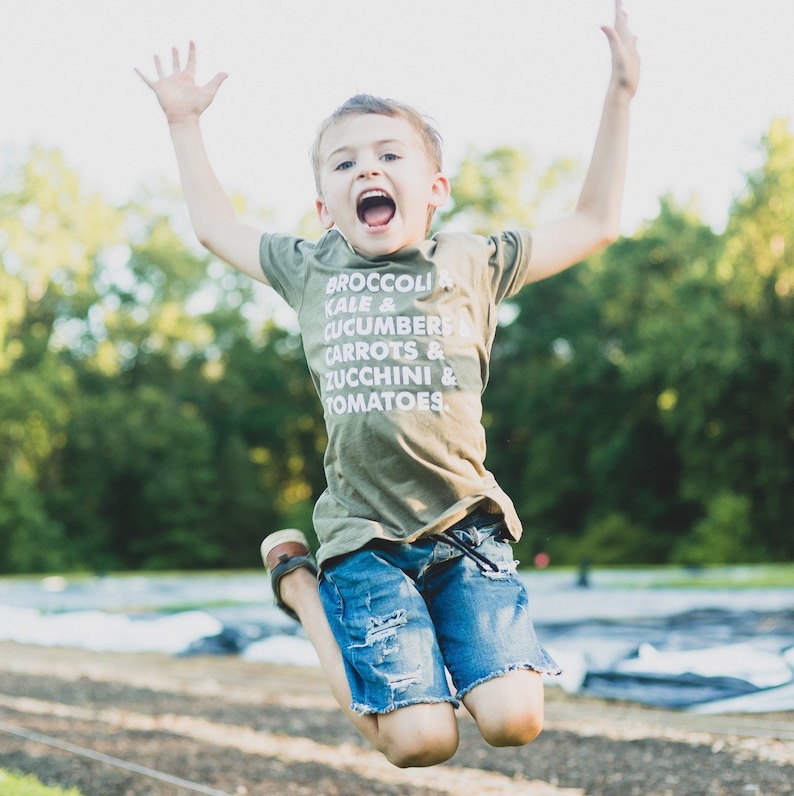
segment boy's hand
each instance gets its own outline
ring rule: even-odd
[[[135,70],[141,78],[155,93],[170,125],[176,125],[193,119],[197,120],[200,115],[212,102],[220,86],[227,76],[225,73],[219,73],[203,87],[195,84],[195,43],[190,41],[187,63],[182,70],[177,48],[172,48],[173,72],[169,75],[165,75],[160,59],[156,54],[154,59],[158,80],[151,80],[136,68]]]
[[[622,7],[621,0],[616,0],[615,7],[615,28],[605,26],[601,28],[608,39],[612,54],[612,80],[617,87],[626,91],[629,98],[633,97],[636,91],[639,79],[640,61],[636,45],[637,39],[628,27],[627,16]]]

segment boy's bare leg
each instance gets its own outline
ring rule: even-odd
[[[519,746],[529,743],[541,732],[544,712],[544,695],[542,678],[539,673],[531,670],[516,670],[484,682],[471,690],[463,699],[464,704],[474,718],[484,739],[493,746]]]
[[[299,615],[301,623],[318,655],[321,665],[334,697],[350,720],[367,740],[374,744],[377,728],[376,716],[372,715],[361,716],[350,709],[351,695],[340,651],[326,619],[323,608],[318,596],[316,579],[307,569],[299,568],[288,574],[281,581],[281,598]]]
[[[306,568],[298,568],[281,577],[280,586],[282,600],[298,614],[302,625],[317,653],[322,668],[336,701],[352,723],[369,743],[395,765],[402,767],[434,765],[450,758],[458,748],[458,729],[453,707],[450,703],[420,704],[400,708],[389,713],[360,715],[351,709],[351,693],[340,649],[327,621],[318,591],[316,578]]]

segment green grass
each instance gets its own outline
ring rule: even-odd
[[[56,787],[45,786],[32,776],[15,773],[4,769],[0,769],[0,792],[5,796],[83,796],[77,788],[70,788],[66,790]]]
[[[592,581],[605,588],[632,588],[647,589],[651,588],[720,589],[743,589],[794,588],[794,563],[773,564],[721,565],[704,565],[700,567],[687,567],[672,565],[646,566],[607,566],[591,565],[589,572]],[[569,573],[573,583],[579,572],[575,567],[551,567],[545,572],[554,573]],[[542,575],[536,570],[528,569],[524,571]]]
[[[757,563],[741,565],[704,565],[698,568],[675,565],[645,565],[602,566],[594,563],[590,568],[591,583],[602,588],[641,589],[663,588],[674,589],[759,589],[794,588],[794,562],[779,563]],[[158,599],[157,604],[137,603],[133,594],[129,604],[114,610],[122,612],[137,612],[152,611],[171,613],[202,609],[243,607],[252,603],[231,599],[222,599],[187,601],[176,598],[172,601]],[[112,577],[121,578],[152,577],[187,578],[208,576],[233,579],[238,576],[250,576],[259,570],[210,570],[206,571],[148,571],[112,573]],[[576,583],[578,568],[574,566],[551,566],[545,570],[539,570],[525,563],[521,571],[539,579],[548,576],[557,581],[561,576],[570,578],[571,583]],[[96,575],[68,573],[63,575],[71,586],[94,579]],[[0,576],[0,585],[18,580],[39,579],[44,576]]]
[[[794,564],[755,564],[746,566],[736,565],[730,567],[722,566],[705,566],[698,570],[688,569],[680,569],[665,585],[681,588],[794,588]]]

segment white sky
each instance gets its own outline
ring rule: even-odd
[[[218,70],[230,75],[203,121],[208,149],[224,186],[276,211],[285,231],[290,231],[315,199],[307,153],[318,122],[349,96],[362,90],[412,103],[436,120],[445,139],[447,172],[452,173],[469,145],[484,149],[503,144],[529,148],[542,164],[559,155],[587,162],[609,73],[609,49],[599,25],[613,22],[613,0],[397,0],[391,3],[353,0],[0,0],[0,157],[34,142],[61,150],[86,183],[118,203],[130,198],[139,185],[177,178],[166,127],[155,98],[133,72],[134,65],[153,75],[152,53],[170,61],[170,45],[198,41],[199,80],[206,81]],[[747,169],[756,163],[756,145],[775,116],[794,117],[794,2],[790,0],[624,0],[643,58],[641,86],[633,107],[631,150],[624,215],[624,232],[657,214],[659,196],[670,191],[682,202],[697,194],[705,220],[720,228]]]

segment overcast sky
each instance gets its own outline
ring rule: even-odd
[[[275,211],[287,231],[313,203],[314,193],[307,153],[318,122],[349,96],[361,90],[410,102],[435,119],[445,140],[447,172],[452,172],[469,146],[486,149],[503,144],[529,148],[541,164],[561,155],[587,162],[609,73],[609,49],[599,25],[613,22],[613,0],[402,0],[392,3],[343,0],[0,0],[0,154],[6,157],[34,142],[61,150],[90,187],[121,203],[142,184],[177,179],[164,120],[154,97],[133,72],[134,65],[153,75],[152,54],[168,59],[171,45],[197,41],[200,81],[222,70],[230,75],[203,121],[208,150],[224,185]],[[705,220],[721,228],[732,196],[742,187],[742,173],[756,163],[757,143],[775,116],[794,116],[794,2],[790,0],[625,0],[631,26],[637,34],[643,62],[640,90],[633,105],[630,162],[624,216],[624,233],[657,214],[659,196],[670,191],[682,202],[697,194]]]

